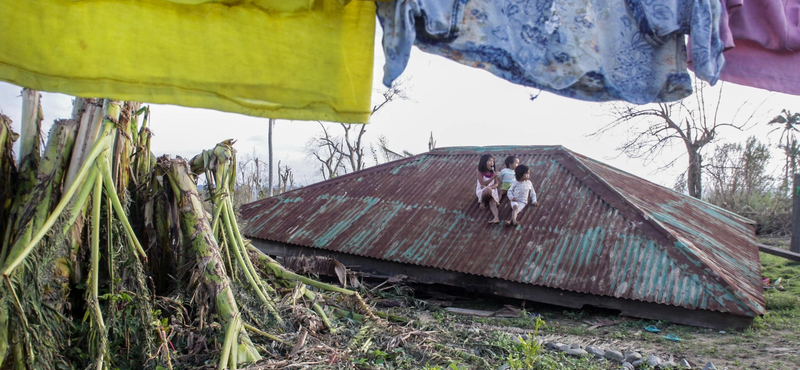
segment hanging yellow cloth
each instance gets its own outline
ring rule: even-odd
[[[375,21],[375,4],[368,1],[312,0],[252,0],[246,1],[172,0],[0,0],[0,79],[29,88],[87,97],[100,97],[206,108],[272,118],[367,123],[370,111]]]

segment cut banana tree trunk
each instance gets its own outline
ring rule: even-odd
[[[231,288],[231,282],[225,269],[219,246],[214,236],[200,197],[186,161],[179,159],[171,160],[165,159],[159,164],[165,168],[165,173],[174,194],[178,200],[181,232],[190,238],[190,250],[194,253],[200,277],[210,296],[215,298],[216,309],[225,329],[225,339],[219,369],[234,368],[240,363],[253,363],[261,358],[243,326],[238,307]]]
[[[220,248],[237,263],[228,264],[233,268],[231,274],[235,277],[235,271],[242,271],[250,289],[257,295],[266,308],[273,316],[278,323],[282,324],[283,320],[277,310],[276,305],[270,294],[274,292],[270,286],[263,283],[248,256],[243,239],[236,221],[231,200],[235,181],[236,158],[235,151],[232,147],[233,141],[229,140],[219,144],[212,150],[205,150],[190,161],[190,168],[197,174],[205,174],[210,197],[213,207],[212,212],[213,222],[212,227],[213,233],[221,243]]]
[[[7,116],[0,114],[0,183],[4,184],[0,189],[0,262],[5,258],[7,244],[6,240],[11,237],[5,232],[11,232],[10,217],[13,197],[16,193],[17,183],[17,169],[13,154],[13,144],[20,136],[11,130],[11,121]]]

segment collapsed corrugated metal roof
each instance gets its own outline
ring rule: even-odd
[[[765,302],[760,280],[760,263],[752,222],[732,213],[652,183],[559,146],[449,147],[363,170],[243,206],[244,234],[250,238],[327,251],[431,268],[596,296],[731,314],[749,318],[765,313]],[[479,156],[491,152],[500,164],[506,155],[515,155],[531,168],[531,178],[539,197],[540,207],[528,207],[521,214],[521,227],[515,228],[487,224],[489,211],[479,209],[474,193],[476,170]],[[501,209],[501,217],[509,214],[507,202]]]

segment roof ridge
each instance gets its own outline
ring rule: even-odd
[[[418,159],[429,153],[427,152],[408,157],[402,158],[357,171],[350,172],[342,175],[288,191],[272,197],[269,197],[245,204],[241,205],[241,212],[246,212],[254,208],[267,203],[277,201],[279,197],[286,195],[289,196],[296,192],[312,190],[327,187],[332,185],[338,183],[378,172],[411,162]]]
[[[752,220],[728,210],[705,201],[701,199],[695,198],[670,188],[664,187],[664,188],[689,200],[695,202],[699,202],[709,206],[739,221],[749,224],[755,224],[756,222]],[[629,172],[616,167],[610,166],[600,161],[582,154],[573,152],[574,155],[582,160],[589,160],[593,162],[606,167],[612,170],[640,179],[647,181],[647,180]]]
[[[485,152],[508,151],[533,150],[537,149],[542,150],[558,150],[564,148],[562,145],[495,145],[493,146],[459,146],[435,148],[423,154],[440,155],[453,155],[468,154],[475,155]]]
[[[279,194],[280,195],[289,194],[300,191],[305,191],[330,186],[336,183],[347,181],[353,178],[363,177],[383,170],[412,162],[430,153],[428,152],[387,162],[360,170],[347,173],[336,177],[311,184],[310,185],[298,188]],[[254,202],[248,203],[242,206],[255,205],[274,198],[273,196],[269,198],[265,198]]]
[[[659,221],[648,211],[636,205],[621,194],[617,188],[609,183],[582,162],[580,157],[567,148],[563,148],[563,152],[567,155],[598,183],[597,185],[603,186],[626,207],[638,211],[638,213],[620,207],[603,198],[610,206],[620,211],[623,216],[629,219],[640,218],[654,229],[642,228],[646,235],[654,232],[668,242],[659,244],[666,246],[670,245],[674,247],[679,243],[684,246],[683,250],[692,253],[699,265],[688,263],[680,263],[670,251],[670,249],[665,250],[668,256],[675,261],[677,266],[693,280],[697,282],[715,300],[725,307],[724,302],[698,277],[703,275],[704,267],[714,272],[708,275],[734,297],[739,304],[756,313],[758,310],[754,309],[752,302],[748,304],[731,282],[726,279],[722,273],[713,267],[696,253],[694,243],[685,243],[663,224]],[[583,178],[579,177],[580,181],[596,194],[600,195],[593,185],[586,182]],[[607,165],[594,161],[607,167]],[[688,272],[686,268],[693,270]]]

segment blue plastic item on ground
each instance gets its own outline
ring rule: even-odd
[[[653,325],[649,325],[644,328],[646,331],[656,333],[662,331]]]

